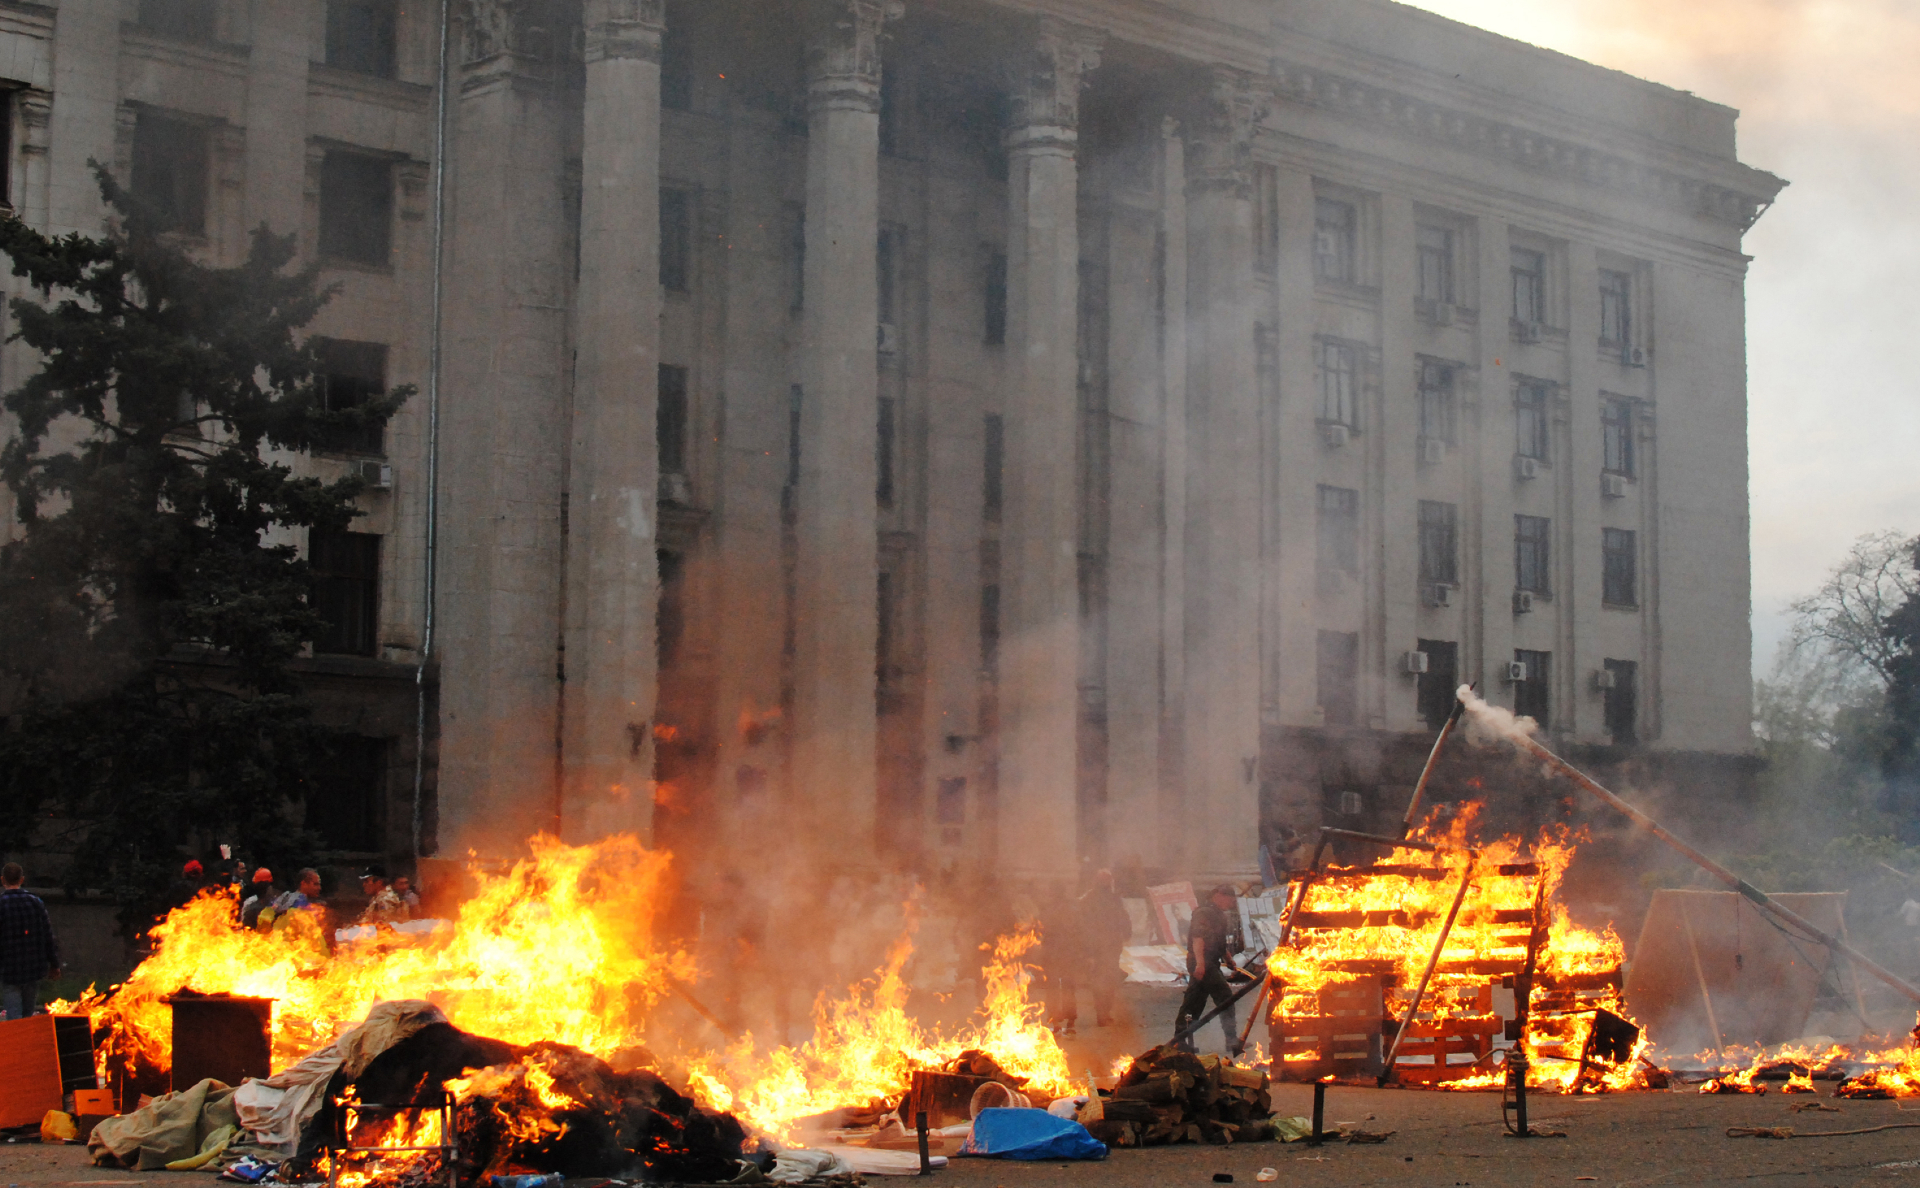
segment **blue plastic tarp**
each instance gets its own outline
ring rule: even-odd
[[[1108,1150],[1105,1144],[1093,1138],[1084,1126],[1074,1120],[1059,1118],[1039,1109],[990,1108],[982,1110],[973,1122],[971,1132],[961,1151],[964,1155],[1026,1160],[1100,1160],[1106,1157]]]

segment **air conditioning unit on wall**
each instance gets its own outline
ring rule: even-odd
[[[1534,592],[1526,590],[1515,590],[1513,597],[1513,610],[1515,614],[1524,614],[1531,613],[1534,609]]]
[[[1348,425],[1340,423],[1327,423],[1322,425],[1322,433],[1325,444],[1332,448],[1342,448],[1349,444],[1352,430]]]
[[[1447,448],[1444,440],[1434,437],[1422,437],[1419,441],[1418,449],[1420,462],[1424,465],[1435,465],[1445,460]]]
[[[1403,654],[1401,663],[1402,671],[1408,675],[1423,675],[1429,671],[1429,655],[1423,651],[1413,650]]]
[[[1532,480],[1538,478],[1540,466],[1538,459],[1525,456],[1516,456],[1514,469],[1516,480]]]
[[[1528,678],[1528,671],[1526,663],[1521,661],[1508,661],[1505,665],[1504,679],[1509,683],[1518,683],[1525,682]]]
[[[1423,603],[1430,608],[1443,608],[1450,605],[1452,590],[1450,586],[1438,583],[1427,585],[1423,590]]]
[[[897,326],[891,323],[878,323],[877,332],[877,348],[879,353],[889,355],[897,354],[899,350],[899,336]]]
[[[1627,493],[1627,480],[1625,476],[1617,474],[1602,474],[1601,479],[1601,493],[1604,498],[1614,499],[1623,498]]]
[[[1616,675],[1612,670],[1604,669],[1594,670],[1592,683],[1595,690],[1606,691],[1614,689],[1617,683]]]
[[[358,473],[367,488],[375,490],[391,490],[394,482],[392,465],[375,461],[364,461],[357,464]]]
[[[1540,322],[1524,321],[1515,321],[1513,324],[1515,340],[1525,343],[1534,343],[1539,342],[1542,336],[1542,326]]]

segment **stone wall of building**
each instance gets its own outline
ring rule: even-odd
[[[438,688],[431,841],[447,853],[508,851],[536,828],[582,839],[628,828],[682,851],[774,842],[861,863],[969,864],[1039,878],[1118,861],[1197,875],[1252,871],[1258,842],[1383,807],[1402,777],[1374,769],[1423,742],[1455,681],[1537,714],[1552,744],[1720,766],[1736,799],[1750,751],[1743,234],[1782,183],[1737,161],[1730,109],[1390,4],[982,0],[469,0],[451,5],[442,98],[439,11],[372,0],[205,0],[202,25],[166,25],[139,3],[0,4],[0,77],[11,83],[10,200],[36,226],[97,230],[87,158],[136,174],[142,128],[170,119],[204,136],[205,252],[236,260],[251,225],[290,230],[340,291],[314,333],[386,347],[386,382],[421,385],[375,451],[302,461],[320,475],[372,461],[392,468],[359,530],[380,535],[379,629],[370,651],[401,679],[426,657],[428,556]],[[392,775],[367,793],[411,814],[413,780]],[[32,364],[7,354],[9,385]]]

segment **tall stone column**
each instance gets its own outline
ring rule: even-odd
[[[862,854],[871,847],[876,808],[877,478],[877,275],[880,34],[895,5],[885,0],[813,0],[808,9],[809,135],[806,178],[800,470],[795,573],[796,636],[792,775],[798,819],[835,822],[835,833]]]
[[[1016,81],[1009,137],[1008,292],[1005,508],[1002,539],[1002,759],[999,803],[1000,853],[1004,870],[1021,876],[1074,871],[1076,844],[1078,589],[1076,473],[1079,271],[1076,156],[1079,91],[1099,59],[1096,34],[1044,18]]]
[[[1261,676],[1261,414],[1256,359],[1250,150],[1264,101],[1249,75],[1224,69],[1215,71],[1202,125],[1195,129],[1189,157],[1188,250],[1189,337],[1186,676],[1186,789],[1190,822],[1200,823],[1187,839],[1187,862],[1201,873],[1226,873],[1253,869],[1257,846]]]
[[[570,468],[564,764],[562,835],[577,842],[624,830],[650,832],[652,801],[652,726],[658,664],[655,633],[659,583],[656,556],[658,458],[656,417],[661,297],[658,273],[659,226],[660,56],[664,0],[588,0],[575,380]]]

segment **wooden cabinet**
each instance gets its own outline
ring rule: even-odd
[[[20,1020],[0,1021],[0,1128],[38,1124],[48,1110],[63,1109],[66,1092],[95,1089],[96,1084],[89,1019],[82,1015],[39,1015]]]

